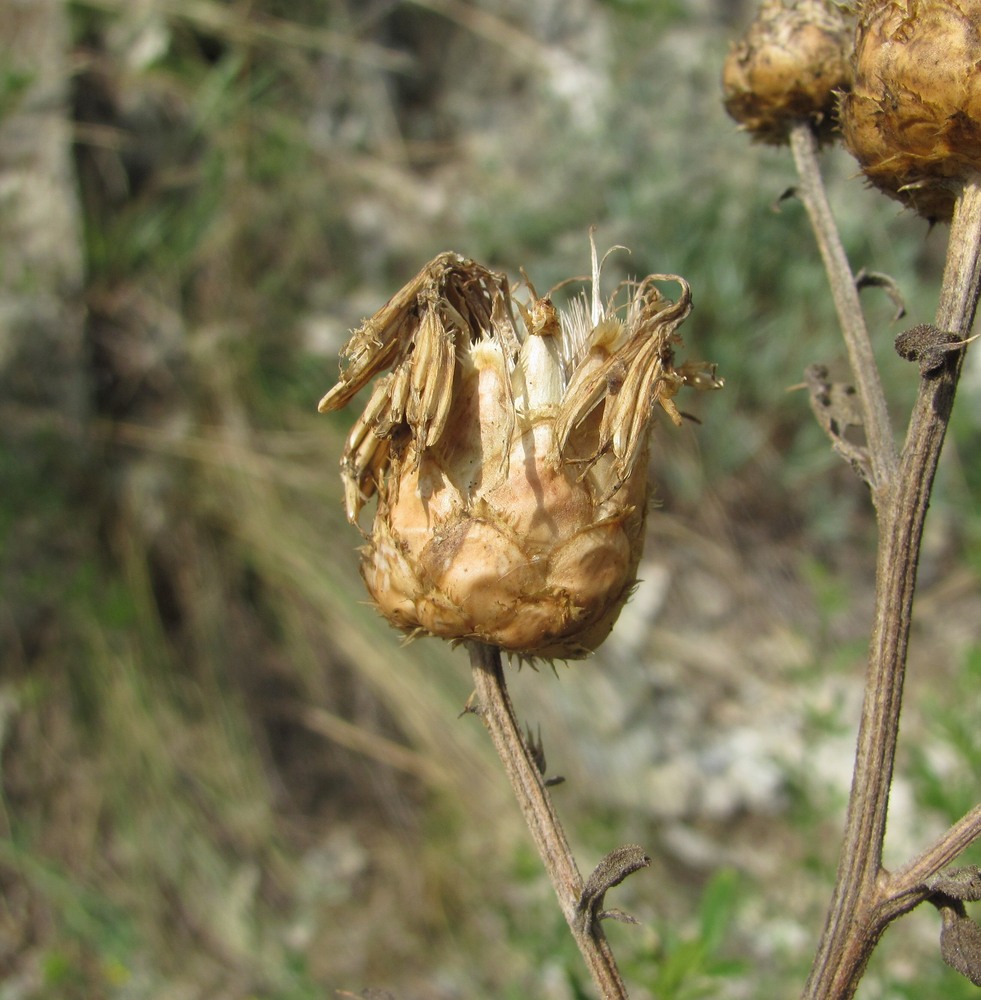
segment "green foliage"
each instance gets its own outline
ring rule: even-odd
[[[27,71],[8,67],[3,67],[0,71],[0,122],[18,108],[24,96],[34,81],[34,74]]]
[[[141,946],[138,926],[132,915],[106,897],[97,887],[87,885],[73,873],[38,855],[31,847],[30,841],[21,842],[16,835],[8,840],[0,839],[0,870],[15,871],[32,885],[49,906],[55,928],[54,943],[39,955],[42,996],[59,996],[70,1000],[111,995],[130,978],[129,970]]]
[[[620,0],[601,0],[601,2],[619,13],[636,19],[643,27],[644,31],[653,31],[681,20],[689,13],[688,5],[676,0]]]
[[[692,925],[680,927],[664,922],[658,927],[659,944],[649,955],[636,957],[629,974],[635,981],[647,984],[656,1000],[695,1000],[716,995],[723,981],[740,976],[745,970],[745,962],[731,956],[731,937],[734,929],[741,895],[745,890],[744,881],[733,870],[721,869],[715,873],[702,891]]]
[[[981,744],[977,723],[981,715],[981,646],[973,646],[965,652],[961,663],[951,671],[952,675],[945,683],[930,686],[919,703],[930,738],[926,744],[919,743],[911,747],[912,771],[918,800],[923,808],[934,811],[951,822],[968,812],[977,801],[977,776],[981,769]]]

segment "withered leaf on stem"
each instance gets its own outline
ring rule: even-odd
[[[637,921],[620,911],[604,911],[605,894],[610,889],[620,884],[632,874],[651,864],[651,859],[639,845],[626,845],[615,850],[604,856],[587,879],[577,908],[588,933],[595,921],[607,917],[633,923]]]
[[[927,886],[933,891],[961,901],[981,901],[981,866],[965,866],[945,869],[927,881]]]
[[[844,383],[831,381],[826,365],[813,364],[806,369],[804,385],[807,389],[811,408],[819,424],[831,440],[834,447],[856,470],[867,482],[871,482],[871,471],[868,450],[865,446],[849,439],[847,435],[850,428],[863,428],[863,420],[854,387]]]
[[[967,916],[962,902],[958,901],[958,905],[946,906],[941,909],[942,919],[942,927],[940,940],[941,954],[945,963],[967,978],[976,986],[981,986],[981,927]]]

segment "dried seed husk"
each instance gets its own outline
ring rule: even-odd
[[[322,398],[317,409],[323,413],[342,408],[374,377],[391,368],[392,383],[373,394],[366,409],[349,436],[342,461],[347,517],[355,523],[364,503],[375,493],[389,467],[390,442],[399,440],[410,427],[419,448],[438,438],[446,422],[452,392],[456,353],[493,331],[500,341],[518,345],[510,313],[510,292],[506,277],[458,254],[447,251],[430,262],[381,309],[355,330],[342,352],[343,363],[337,384]]]
[[[361,565],[365,581],[380,610],[392,624],[406,632],[423,631],[449,639],[477,638],[512,652],[551,659],[581,657],[594,649],[608,635],[633,585],[642,546],[647,484],[644,475],[614,503],[600,504],[592,478],[579,479],[579,468],[559,459],[550,422],[542,421],[515,436],[511,443],[507,473],[486,490],[460,479],[460,473],[476,469],[464,432],[420,460],[418,470],[399,475],[397,495],[384,497]],[[454,422],[458,431],[475,433],[475,426]]]
[[[362,550],[362,575],[379,610],[393,625],[410,635],[425,633],[452,640],[477,639],[525,656],[559,659],[584,657],[605,639],[634,586],[642,549],[648,493],[647,460],[650,423],[658,406],[677,419],[672,397],[689,376],[674,369],[675,330],[691,309],[688,285],[673,275],[654,276],[635,286],[623,318],[581,304],[564,318],[546,296],[519,307],[526,328],[521,336],[512,314],[510,290],[506,278],[458,255],[442,254],[351,336],[340,381],[321,401],[321,410],[336,409],[387,367],[349,437],[342,462],[348,516],[354,523],[370,495],[379,496],[374,524]],[[691,366],[691,381],[708,388],[720,385],[710,365]],[[676,280],[683,291],[677,303],[662,296],[654,280]]]
[[[845,16],[837,5],[823,0],[765,0],[743,38],[731,48],[723,68],[724,103],[728,113],[757,139],[774,144],[786,143],[791,126],[802,121],[811,122],[822,140],[830,138],[833,130],[837,93],[848,88],[852,79],[849,57],[852,30]]]
[[[840,113],[844,144],[858,160],[869,182],[932,221],[949,219],[960,182],[981,169],[981,5],[977,0],[909,0],[874,0],[861,5],[855,48],[855,82],[852,92],[843,98]]]

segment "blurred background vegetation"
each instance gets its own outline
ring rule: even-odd
[[[195,998],[297,1000],[384,987],[403,1000],[588,997],[583,972],[476,719],[458,716],[470,690],[464,656],[426,639],[404,647],[362,602],[354,530],[342,517],[337,463],[349,415],[316,416],[347,332],[439,251],[452,248],[516,276],[523,266],[540,289],[587,269],[589,226],[601,245],[624,244],[608,276],[677,271],[692,283],[696,310],[684,329],[688,356],[718,361],[726,392],[684,402],[702,423],[658,428],[651,471],[658,493],[640,590],[605,649],[585,664],[513,673],[518,710],[543,737],[550,768],[569,779],[555,793],[584,870],[621,842],[641,842],[656,862],[616,892],[642,925],[609,930],[637,998],[794,996],[806,971],[831,884],[860,694],[873,571],[874,526],[863,488],[821,437],[795,384],[814,360],[845,373],[829,297],[802,210],[792,199],[771,208],[794,179],[787,152],[750,145],[721,112],[717,81],[728,38],[746,22],[748,4],[706,0],[1,0],[0,22],[0,998]],[[931,513],[890,837],[891,864],[904,860],[977,800],[981,700],[981,466],[977,368],[970,368]],[[829,149],[825,164],[853,264],[892,274],[905,293],[911,323],[930,319],[946,237],[864,189],[845,155]],[[936,956],[937,916],[924,910],[890,930],[863,986],[863,998],[975,996]],[[899,420],[912,397],[913,374],[892,352],[893,305],[876,290],[865,295]]]

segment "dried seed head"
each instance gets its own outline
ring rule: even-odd
[[[790,127],[801,120],[810,121],[824,138],[830,135],[837,92],[849,87],[851,76],[848,54],[851,40],[851,30],[838,6],[824,0],[764,0],[757,16],[741,40],[731,48],[723,69],[724,104],[729,114],[757,138],[775,144],[786,142]]]
[[[321,412],[342,407],[363,385],[386,369],[349,437],[342,461],[348,518],[354,522],[369,496],[379,495],[375,522],[363,550],[362,573],[377,607],[394,626],[410,634],[423,632],[454,640],[476,638],[523,655],[570,659],[590,653],[608,634],[633,585],[642,546],[647,500],[648,429],[658,405],[678,421],[672,397],[687,381],[703,389],[722,385],[709,365],[674,367],[675,330],[691,309],[689,291],[684,279],[660,274],[631,287],[625,311],[602,307],[598,297],[599,268],[594,250],[594,297],[562,315],[546,296],[518,306],[524,329],[515,322],[507,278],[454,253],[438,256],[353,335],[344,352],[349,361],[337,385],[320,401]],[[677,303],[663,297],[654,281],[674,280],[682,287]]]
[[[861,5],[855,48],[855,84],[852,92],[844,97],[840,111],[844,142],[873,184],[931,220],[946,219],[951,215],[958,182],[981,168],[981,3],[976,0],[872,0]]]

